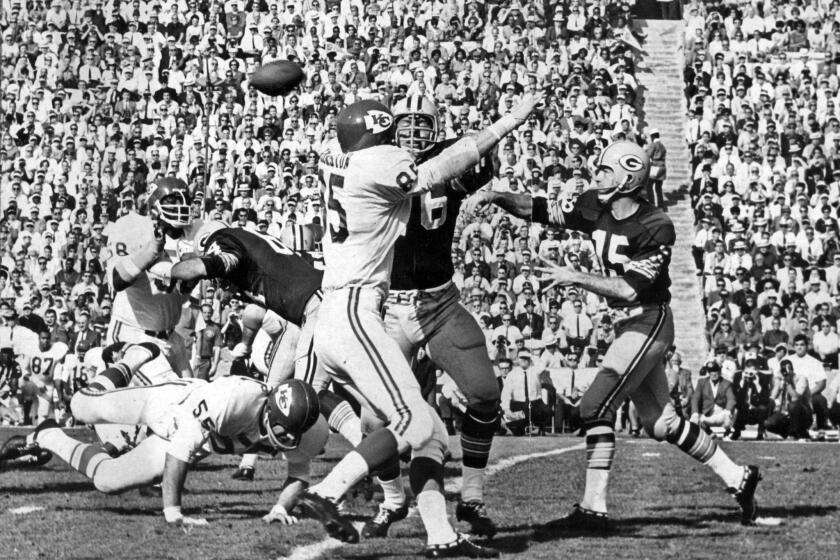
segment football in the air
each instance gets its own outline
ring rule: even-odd
[[[256,69],[249,81],[258,91],[271,96],[285,95],[298,85],[304,78],[304,72],[298,65],[292,62],[284,60],[278,60],[266,64]]]

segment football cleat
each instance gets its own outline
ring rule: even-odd
[[[475,558],[499,558],[499,552],[491,548],[483,547],[471,542],[465,535],[459,533],[454,541],[440,545],[426,545],[424,553],[427,558],[456,558],[460,557]]]
[[[461,521],[468,522],[471,526],[471,533],[476,535],[485,536],[490,539],[497,533],[497,527],[487,514],[485,504],[478,501],[471,501],[469,502],[458,502],[456,509],[456,520]]]
[[[751,465],[745,467],[744,472],[744,476],[738,489],[729,487],[727,490],[731,493],[738,503],[741,508],[741,523],[744,525],[750,525],[754,524],[757,514],[758,508],[755,493],[759,481],[761,481],[762,477],[757,466]]]
[[[298,497],[298,506],[307,517],[320,521],[329,535],[343,542],[354,543],[359,542],[359,533],[348,519],[344,518],[338,511],[335,502],[307,490]]]
[[[29,443],[24,436],[12,436],[0,449],[0,469],[8,466],[10,462],[14,461],[14,466],[31,467],[43,466],[51,460],[53,455],[50,451],[42,449],[35,442]]]
[[[408,513],[408,505],[404,504],[403,506],[397,509],[391,509],[380,504],[378,513],[371,519],[365,523],[362,532],[363,538],[386,538],[390,525],[406,518]]]
[[[575,504],[571,512],[567,515],[549,522],[539,527],[536,532],[537,538],[552,538],[556,536],[558,532],[568,531],[581,532],[603,533],[612,531],[612,525],[607,514],[602,512],[596,512],[582,507],[578,504]]]
[[[252,481],[254,480],[255,473],[255,469],[252,467],[239,467],[236,471],[231,478],[235,480]]]

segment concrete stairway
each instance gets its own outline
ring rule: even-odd
[[[675,226],[677,238],[673,251],[670,271],[672,282],[672,307],[675,319],[676,345],[684,359],[684,365],[696,375],[707,353],[699,284],[691,254],[691,248],[694,236],[693,215],[688,194],[690,183],[690,154],[683,136],[683,127],[686,120],[686,103],[683,93],[683,24],[678,21],[645,20],[635,22],[647,36],[644,45],[643,60],[637,73],[639,83],[642,128],[652,127],[658,129],[667,151],[667,178],[663,188],[667,204],[667,210]]]

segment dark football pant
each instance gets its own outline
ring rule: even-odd
[[[444,289],[433,292],[426,291],[392,292],[386,304],[385,322],[386,332],[395,339],[407,359],[413,358],[421,346],[428,345],[428,353],[434,363],[449,374],[467,400],[469,407],[490,412],[498,408],[500,392],[486,347],[485,336],[472,316],[460,303],[459,291],[451,284]]]
[[[644,425],[649,432],[670,400],[668,384],[664,368],[664,354],[674,341],[673,316],[668,303],[634,308],[630,316],[615,323],[616,338],[605,355],[601,367],[591,385],[584,394],[580,402],[581,421],[585,427],[600,425],[613,427],[616,412],[628,396],[633,400]]]

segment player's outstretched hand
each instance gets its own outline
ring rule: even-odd
[[[524,122],[530,114],[544,99],[544,92],[540,90],[533,93],[528,93],[522,96],[520,103],[513,108],[510,113],[516,120],[520,124]]]
[[[468,216],[484,211],[495,201],[495,193],[492,191],[478,191],[462,202],[462,207]]]
[[[300,520],[295,516],[290,514],[285,507],[279,504],[276,504],[269,513],[262,518],[265,523],[278,523],[284,525],[295,525]]]
[[[548,266],[540,267],[535,267],[534,270],[543,274],[539,279],[540,282],[551,282],[548,286],[542,289],[544,292],[550,290],[556,286],[565,286],[574,283],[574,276],[576,272],[574,269],[568,267],[549,264]]]

